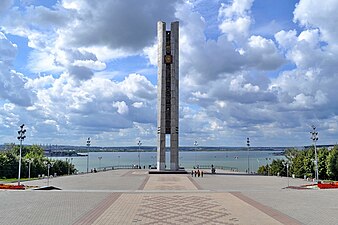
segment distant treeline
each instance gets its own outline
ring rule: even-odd
[[[83,146],[79,146],[57,145],[35,145],[42,148],[45,152],[52,151],[64,151],[87,152],[87,151],[94,152],[135,152],[139,150],[143,152],[155,152],[158,148],[155,146],[140,146],[140,148],[137,146],[115,147],[99,147],[93,146],[89,147]],[[248,147],[219,147],[207,146],[187,147],[183,147],[179,147],[179,151],[246,151]],[[286,147],[250,147],[249,151],[283,151],[289,148]],[[0,150],[9,149],[7,147],[15,144],[6,144],[4,145],[0,145]],[[169,147],[167,147],[167,151],[171,151]]]

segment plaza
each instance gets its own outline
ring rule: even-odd
[[[240,174],[206,174],[202,177],[193,177],[189,174],[148,174],[148,170],[113,170],[104,172],[58,177],[49,180],[51,185],[62,190],[36,190],[32,188],[22,191],[0,191],[0,224],[108,224],[270,224],[338,224],[337,212],[338,190],[302,190],[287,188],[287,178],[259,176]],[[26,186],[44,186],[48,183],[46,179],[23,182]],[[298,186],[309,182],[299,179],[290,179],[290,186]]]

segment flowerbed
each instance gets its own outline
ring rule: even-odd
[[[23,185],[16,185],[4,184],[0,184],[0,189],[4,189],[15,190],[25,190],[25,186]]]
[[[322,183],[318,182],[317,186],[321,189],[325,189],[338,188],[338,182]]]

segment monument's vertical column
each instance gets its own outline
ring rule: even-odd
[[[164,62],[165,49],[166,31],[166,24],[160,20],[157,25],[158,43],[158,90],[158,105],[157,103],[158,111],[157,116],[158,130],[157,153],[157,170],[165,170],[165,137],[166,133],[165,128],[165,113],[166,95],[165,91],[166,71],[166,66]]]
[[[178,152],[179,140],[178,136],[179,134],[179,22],[171,22],[171,53],[172,57],[171,72],[171,120],[170,143],[170,170],[179,170],[179,150]]]

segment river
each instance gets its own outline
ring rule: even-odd
[[[213,165],[218,167],[231,168],[243,172],[247,170],[248,166],[248,156],[249,154],[249,163],[250,171],[257,171],[258,167],[272,162],[273,159],[284,159],[284,156],[272,154],[279,152],[273,151],[251,151],[248,153],[248,151],[183,151],[179,153],[179,162],[180,166],[190,170],[194,165],[207,166]],[[156,165],[156,152],[89,152],[89,169],[107,167],[120,167],[123,165],[138,165],[140,160],[140,166],[148,168],[149,165]],[[87,156],[82,157],[51,157],[52,159],[71,160],[78,172],[86,172],[87,164]],[[170,153],[166,151],[166,157],[167,167],[169,167],[170,157]],[[140,159],[139,159],[138,155],[140,155]]]

